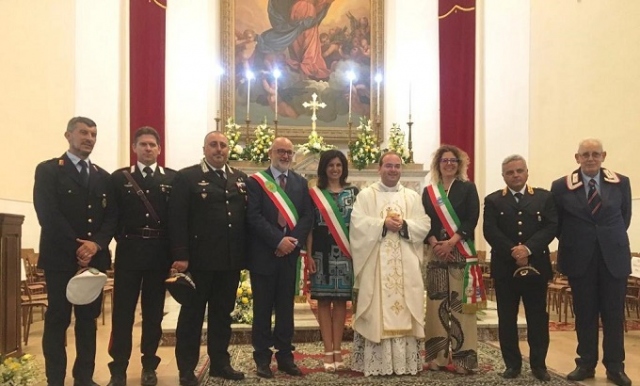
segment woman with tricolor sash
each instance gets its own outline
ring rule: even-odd
[[[355,198],[359,190],[346,182],[348,175],[348,166],[346,156],[338,150],[329,150],[321,155],[317,172],[318,177],[317,186],[309,189],[314,206],[315,218],[313,229],[307,240],[308,264],[310,275],[310,288],[311,298],[318,301],[318,319],[325,350],[323,361],[325,371],[330,372],[346,369],[342,357],[341,345],[346,316],[346,302],[351,300],[353,277],[353,270],[349,242],[349,224]]]
[[[431,230],[425,239],[427,260],[425,284],[427,291],[427,301],[425,327],[425,359],[430,370],[441,370],[446,368],[452,363],[456,373],[470,374],[478,368],[477,351],[477,327],[475,311],[486,306],[486,300],[482,286],[482,278],[473,241],[475,228],[479,217],[479,197],[475,185],[467,179],[467,168],[470,160],[465,152],[455,146],[443,145],[435,152],[431,165],[431,184],[425,188],[422,198],[426,213],[431,219]]]

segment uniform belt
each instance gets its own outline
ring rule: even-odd
[[[166,237],[166,231],[163,229],[141,228],[136,229],[131,229],[124,233],[124,237],[128,239],[162,239]]]

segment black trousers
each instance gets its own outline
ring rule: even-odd
[[[294,328],[294,304],[296,268],[287,261],[283,259],[278,261],[278,269],[274,275],[262,275],[251,272],[251,281],[253,293],[253,301],[254,319],[252,327],[252,343],[254,350],[253,356],[256,364],[270,364],[273,353],[269,347],[274,347],[277,351],[276,358],[279,363],[288,363],[293,362],[293,353],[294,347],[292,343]],[[275,327],[271,329],[271,317],[275,309]]]
[[[546,369],[546,357],[549,345],[549,318],[546,307],[547,281],[541,275],[536,276],[499,278],[495,280],[495,289],[499,322],[499,340],[503,359],[507,368],[521,369],[522,363],[522,357],[519,345],[517,325],[517,320],[521,298],[524,305],[527,327],[527,339],[530,351],[530,364],[532,369]]]
[[[593,258],[589,260],[589,265],[584,275],[577,277],[568,277],[572,292],[575,316],[576,330],[578,342],[576,364],[588,368],[595,368],[598,360],[599,320],[602,319],[603,333],[603,365],[611,372],[623,371],[625,355],[624,346],[624,306],[627,283],[627,277],[619,278],[613,277],[606,266],[599,247],[594,252]]]
[[[179,372],[183,374],[194,371],[199,359],[201,337],[205,311],[208,303],[207,350],[211,363],[210,369],[218,369],[231,363],[228,348],[231,336],[231,313],[234,308],[240,273],[239,269],[230,271],[191,271],[192,278],[196,286],[197,296],[195,300],[188,305],[182,305],[180,312],[176,332],[177,339],[175,352]]]
[[[129,270],[120,268],[115,270],[114,283],[114,301],[112,313],[112,328],[108,352],[113,359],[109,366],[112,375],[125,376],[132,350],[132,330],[135,317],[135,312],[139,294],[141,298],[142,322],[141,352],[142,356],[141,361],[144,369],[155,370],[161,359],[156,354],[162,334],[162,322],[164,309],[165,293],[164,281],[168,275],[166,270]]]
[[[65,341],[66,331],[70,324],[72,307],[75,315],[75,335],[76,357],[72,372],[75,382],[83,385],[90,385],[94,373],[96,348],[96,319],[100,314],[101,310],[102,294],[93,302],[87,305],[75,306],[68,302],[66,295],[66,286],[70,279],[75,275],[76,271],[57,271],[45,270],[45,278],[47,285],[48,300],[49,304],[45,316],[44,331],[42,341],[43,353],[45,361],[46,376],[48,385],[63,386],[66,374],[67,360]]]

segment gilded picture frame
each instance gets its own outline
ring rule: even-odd
[[[223,123],[233,117],[238,124],[245,128],[249,119],[250,136],[254,128],[265,120],[273,128],[277,117],[277,135],[289,137],[294,143],[305,143],[311,130],[311,110],[302,106],[302,102],[310,102],[314,93],[318,96],[318,101],[326,104],[325,108],[317,110],[317,131],[330,144],[346,143],[350,137],[348,125],[350,115],[353,137],[361,117],[372,120],[372,127],[380,139],[383,131],[379,122],[383,122],[384,82],[376,82],[376,74],[384,75],[384,0],[221,0],[221,55],[223,74],[219,80],[221,90],[220,117]],[[247,70],[256,77],[247,84]],[[355,73],[355,80],[349,81],[349,71]],[[281,74],[276,80],[273,70],[277,68]]]

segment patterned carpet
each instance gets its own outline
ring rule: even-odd
[[[259,378],[255,373],[255,367],[252,357],[252,348],[248,345],[235,345],[230,348],[233,366],[247,375],[245,381],[225,381],[220,378],[211,378],[204,380],[203,385],[209,386],[220,385],[255,384],[276,386],[281,385],[292,385],[296,386],[313,385],[385,385],[389,386],[404,385],[460,385],[466,383],[474,385],[579,385],[552,373],[552,380],[548,383],[538,382],[531,374],[528,364],[524,363],[522,374],[517,379],[505,380],[498,374],[505,370],[499,349],[485,343],[479,343],[479,355],[480,369],[477,374],[465,376],[458,375],[445,371],[430,371],[426,370],[415,376],[395,376],[365,377],[360,373],[349,371],[345,371],[334,373],[325,373],[322,368],[322,357],[323,347],[320,342],[296,344],[295,361],[304,373],[304,377],[293,377],[277,371],[274,379]],[[343,356],[346,366],[350,366],[350,343],[345,343],[343,347]],[[275,361],[272,365],[272,370],[276,370]]]
[[[551,332],[558,331],[575,331],[575,323],[571,322],[565,322],[549,321],[549,328]],[[640,320],[626,320],[626,329],[629,331],[636,331],[640,330]]]

